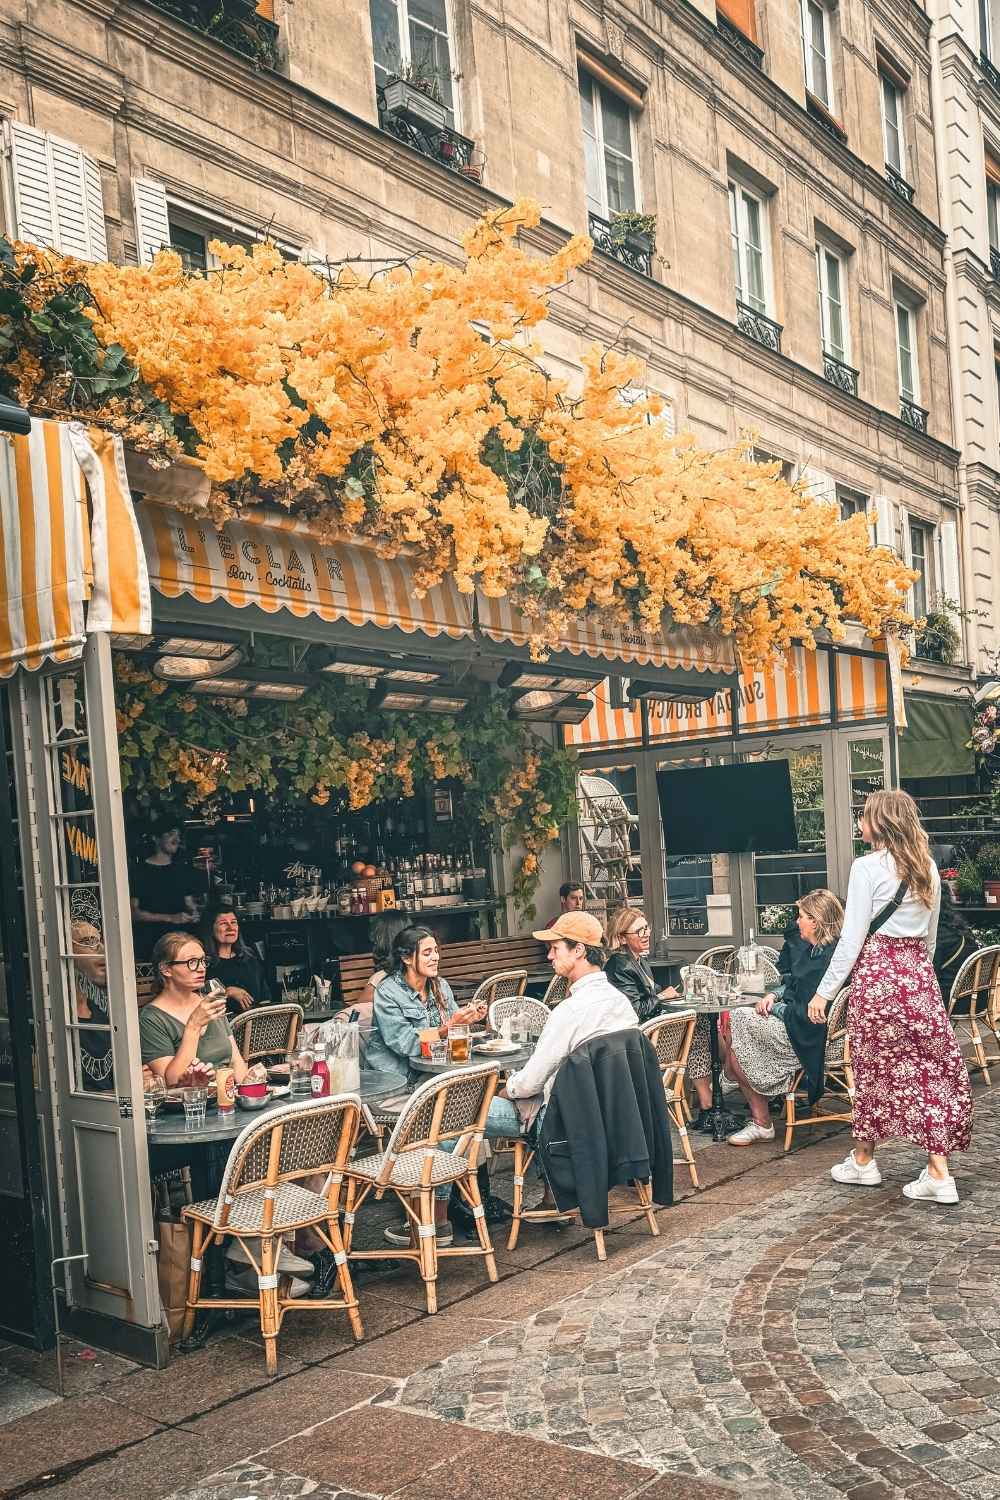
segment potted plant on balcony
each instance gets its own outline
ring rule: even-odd
[[[430,129],[443,129],[447,122],[447,112],[443,99],[439,81],[435,73],[415,64],[398,68],[387,80],[384,91],[386,112],[409,120],[413,123]]]
[[[982,886],[985,905],[1000,905],[1000,844],[989,844],[983,846],[977,854],[976,863]]]
[[[622,246],[639,255],[650,255],[654,248],[657,219],[655,215],[641,213],[634,211],[611,212],[610,221],[610,239],[613,244]]]
[[[959,658],[963,642],[953,619],[954,613],[962,614],[948,599],[940,599],[928,610],[925,619],[915,635],[915,654],[924,659],[952,666]]]

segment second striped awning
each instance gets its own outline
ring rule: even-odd
[[[217,529],[204,520],[149,501],[140,508],[139,517],[153,587],[168,599],[186,595],[205,603],[220,599],[238,609],[252,605],[270,614],[283,609],[298,618],[313,614],[327,621],[344,620],[358,627],[367,625],[459,639],[473,634],[472,597],[460,594],[450,577],[417,598],[410,568],[404,559],[385,560],[369,547],[346,543],[319,543],[304,526],[278,513],[268,513],[263,523],[229,520]]]

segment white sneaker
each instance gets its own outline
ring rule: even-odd
[[[228,1271],[226,1275],[226,1289],[254,1297],[257,1297],[259,1291],[257,1275],[249,1266],[246,1270],[239,1272]],[[311,1283],[297,1277],[291,1277],[288,1294],[293,1298],[299,1298],[314,1290]]]
[[[743,1128],[727,1137],[727,1144],[738,1147],[744,1147],[760,1142],[772,1142],[775,1137],[775,1131],[773,1126],[761,1126],[751,1119]]]
[[[903,1186],[903,1194],[911,1199],[918,1200],[922,1199],[944,1204],[953,1204],[959,1201],[955,1179],[950,1174],[944,1179],[932,1177],[928,1169],[924,1168],[917,1179]]]
[[[878,1186],[882,1181],[881,1172],[874,1157],[864,1166],[858,1165],[853,1149],[844,1161],[831,1167],[831,1178],[840,1183],[853,1185]]]
[[[293,1252],[287,1244],[282,1244],[279,1254],[277,1269],[280,1274],[285,1274],[312,1277],[315,1269],[311,1261],[307,1260]],[[227,1260],[253,1266],[243,1242],[238,1240],[232,1240],[226,1253]],[[251,1241],[258,1264],[260,1263],[260,1240]]]
[[[386,1227],[383,1232],[384,1237],[387,1242],[398,1247],[411,1247],[415,1241],[411,1235],[409,1221],[403,1221]],[[453,1229],[450,1222],[436,1224],[436,1242],[439,1249],[443,1249],[451,1247],[453,1243]]]
[[[730,1094],[739,1091],[739,1085],[736,1081],[732,1079],[723,1071],[720,1077],[720,1087],[723,1094]]]

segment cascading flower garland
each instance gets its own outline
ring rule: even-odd
[[[904,623],[909,570],[885,548],[872,548],[865,516],[848,520],[740,452],[706,453],[690,435],[668,436],[657,398],[624,401],[623,393],[643,378],[639,362],[595,347],[586,354],[580,394],[545,372],[537,339],[551,293],[590,255],[590,240],[573,236],[554,256],[535,257],[516,240],[540,221],[537,205],[522,202],[487,214],[466,236],[464,265],[418,259],[362,281],[349,265],[321,275],[263,243],[250,251],[213,244],[223,268],[204,277],[186,274],[176,253],[163,250],[151,266],[84,265],[20,244],[1,268],[14,300],[0,303],[0,388],[133,433],[144,400],[164,459],[182,449],[197,456],[214,485],[210,504],[218,518],[264,500],[311,520],[321,534],[354,530],[374,540],[386,555],[409,548],[420,588],[452,573],[460,589],[510,596],[537,623],[539,650],[554,640],[569,618],[593,612],[609,627],[699,622],[735,636],[745,664],[759,663],[826,628],[838,639],[845,617],[860,621],[873,636]],[[72,374],[86,355],[86,382]]]
[[[465,814],[481,833],[523,850],[511,892],[519,909],[530,917],[532,895],[539,879],[538,856],[572,814],[575,804],[576,755],[547,745],[525,725],[508,718],[509,696],[484,694],[454,718],[373,710],[370,691],[357,683],[319,682],[293,704],[194,695],[187,687],[165,683],[125,653],[114,654],[118,734],[123,788],[134,811],[148,812],[179,798],[208,817],[227,795],[249,792],[274,794],[286,804],[342,805],[355,812],[377,801],[410,797],[417,782],[456,779],[465,785]]]

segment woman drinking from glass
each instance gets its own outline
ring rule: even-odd
[[[249,1069],[237,1047],[226,1018],[226,997],[206,998],[202,991],[206,981],[207,958],[200,940],[176,931],[160,938],[153,951],[154,979],[157,987],[153,999],[140,1011],[139,1024],[142,1061],[171,1088],[192,1072],[209,1080],[217,1066],[232,1066],[237,1085],[246,1081]]]

